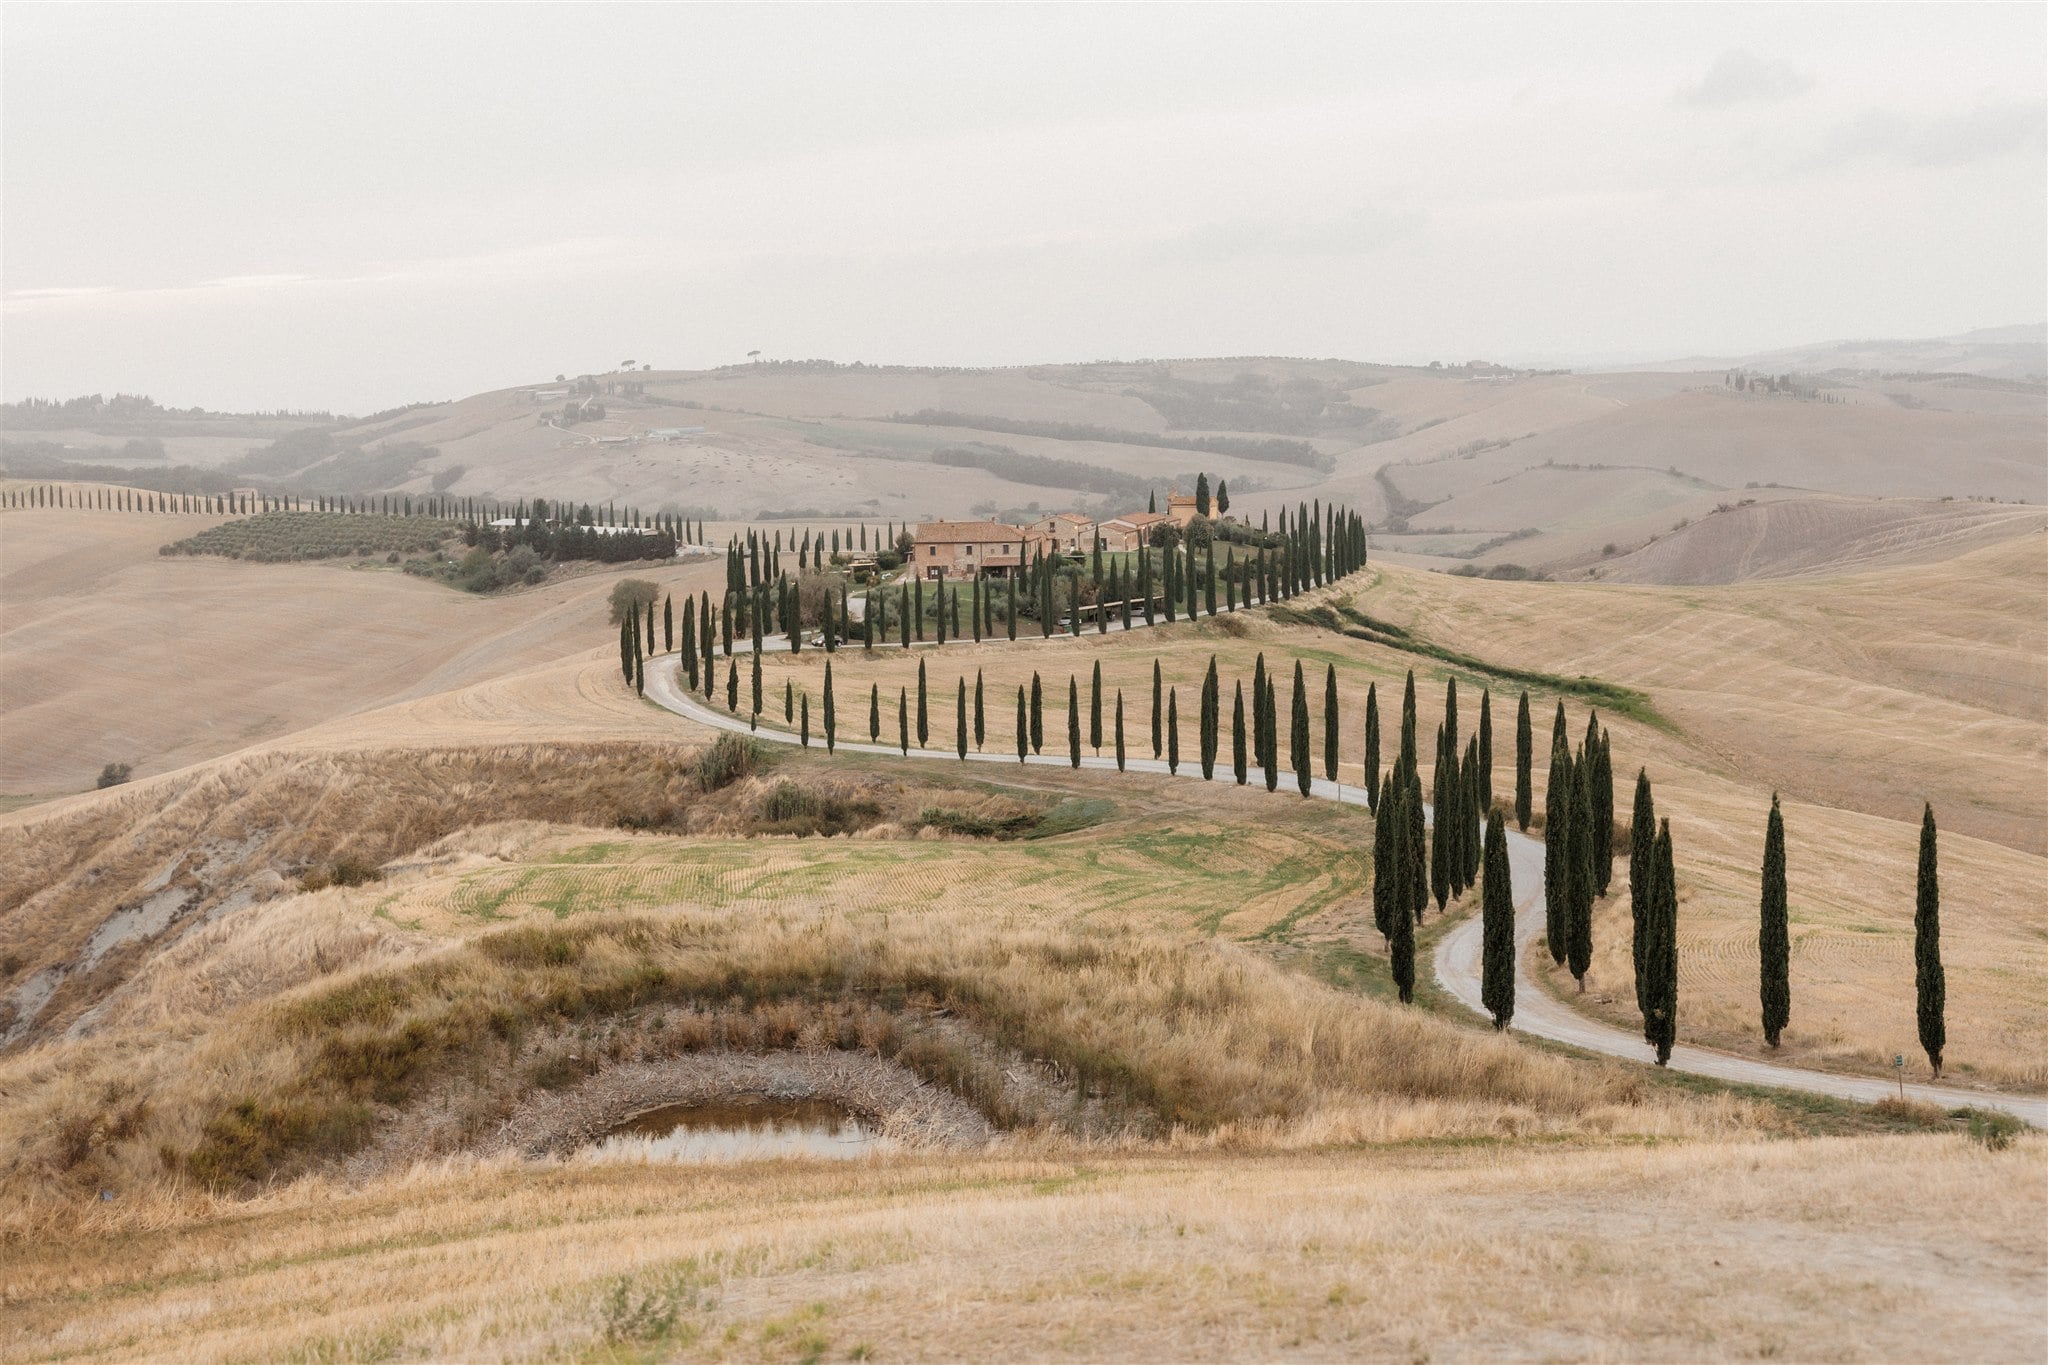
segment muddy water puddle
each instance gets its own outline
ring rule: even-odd
[[[825,1100],[765,1100],[665,1106],[640,1114],[614,1128],[586,1150],[598,1156],[629,1155],[679,1162],[738,1160],[782,1156],[849,1158],[892,1149],[875,1126]]]

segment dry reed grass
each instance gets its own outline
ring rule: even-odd
[[[1019,1357],[1070,1359],[1420,1358],[2036,1360],[2048,1343],[2042,1318],[2048,1167],[2038,1138],[1997,1154],[1955,1137],[1540,1147],[1406,1145],[1266,1156],[1096,1152],[900,1158],[848,1163],[766,1162],[686,1171],[664,1165],[432,1162],[354,1190],[308,1180],[250,1202],[139,1227],[88,1209],[69,1236],[11,1250],[0,1275],[0,1350],[11,1358],[360,1359]]]

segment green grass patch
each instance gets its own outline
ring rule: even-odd
[[[1395,624],[1372,617],[1347,602],[1299,608],[1276,604],[1270,610],[1274,620],[1331,631],[1356,639],[1432,659],[1465,673],[1468,681],[1481,685],[1487,680],[1520,684],[1555,694],[1583,699],[1612,714],[1619,714],[1667,733],[1677,734],[1677,726],[1657,711],[1647,692],[1583,675],[1574,677],[1494,663],[1442,646]]]

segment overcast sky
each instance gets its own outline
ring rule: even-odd
[[[959,364],[1258,353],[1396,360],[1641,358],[1744,351],[1837,337],[1926,336],[2043,318],[2048,7],[1620,8],[289,6],[7,6],[0,19],[0,387],[7,397],[141,390],[176,405],[364,411],[636,361],[686,368],[768,356]]]

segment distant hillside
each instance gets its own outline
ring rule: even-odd
[[[1349,361],[1246,357],[968,369],[795,361],[692,371],[627,370],[560,378],[353,419],[309,420],[176,414],[67,414],[85,426],[7,431],[0,464],[25,478],[84,477],[95,463],[151,487],[203,492],[222,482],[304,494],[398,492],[612,501],[713,519],[828,516],[877,521],[972,515],[1019,519],[1066,507],[1108,516],[1205,474],[1228,485],[1233,510],[1256,518],[1308,498],[1360,507],[1374,523],[1380,551],[1429,567],[1580,569],[1745,498],[1771,502],[1800,496],[2043,499],[2048,384],[1959,373],[1855,373],[1795,367],[1789,355],[1766,369],[1785,383],[1733,387],[1730,369],[1573,374],[1493,366],[1401,367]],[[1973,335],[1972,347],[2029,346],[2005,330]]]
[[[1636,367],[1644,369],[1747,369],[1764,373],[1846,371],[1870,375],[1923,376],[1966,374],[1992,378],[2040,381],[2048,377],[2048,322],[1979,329],[1947,337],[1914,339],[1870,339],[1821,342],[1740,356],[1697,357]]]

